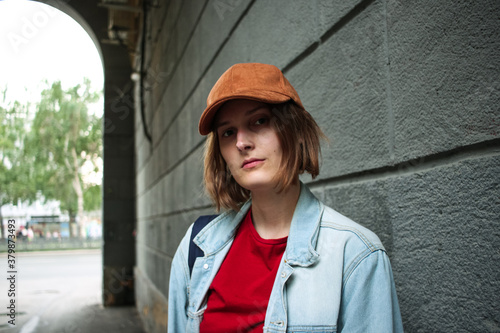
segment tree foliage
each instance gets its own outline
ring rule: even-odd
[[[102,160],[102,123],[101,118],[89,112],[89,106],[99,100],[100,94],[91,90],[89,80],[85,79],[83,83],[66,90],[62,87],[61,82],[55,82],[42,92],[34,114],[30,116],[30,106],[15,101],[9,108],[2,108],[0,117],[0,155],[2,159],[0,165],[0,204],[16,203],[17,199],[26,200],[33,200],[40,191],[44,199],[54,199],[61,202],[61,209],[68,212],[70,216],[81,216],[84,210],[93,210],[101,207],[100,184],[85,182],[84,170],[97,170]]]
[[[25,124],[29,121],[29,104],[22,104],[16,101],[5,106],[5,98],[6,91],[4,91],[2,101],[4,106],[0,105],[0,207],[5,204],[10,203],[17,203],[18,200],[26,200],[31,201],[35,199],[36,192],[35,185],[31,180],[29,176],[30,172],[30,166],[24,162],[24,144],[28,132]]]

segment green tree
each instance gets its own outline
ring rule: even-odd
[[[30,179],[30,166],[24,162],[24,142],[28,133],[26,125],[29,121],[30,116],[29,112],[30,108],[30,104],[22,104],[18,102],[6,103],[6,88],[2,93],[2,97],[0,107],[0,224],[3,220],[1,209],[3,205],[10,203],[16,203],[20,200],[34,201],[36,194],[35,184]],[[0,231],[1,238],[5,238],[2,225]]]
[[[61,202],[61,209],[67,211],[74,222],[74,217],[80,221],[85,208],[94,210],[100,206],[100,189],[97,197],[85,194],[88,190],[92,194],[96,192],[94,184],[86,184],[82,176],[82,168],[89,165],[96,170],[102,154],[102,129],[101,118],[89,113],[88,106],[99,99],[99,94],[91,90],[90,81],[86,79],[82,85],[78,85],[67,90],[63,90],[60,82],[55,82],[47,89],[42,92],[40,101],[37,105],[37,110],[26,143],[26,154],[30,159],[34,172],[33,176],[37,187],[46,199],[55,199]],[[87,196],[87,204],[84,203]]]
[[[89,80],[85,79],[83,83],[64,91],[60,82],[55,82],[41,93],[40,101],[36,105],[36,112],[30,117],[29,111],[30,107],[16,101],[11,108],[2,108],[0,117],[0,155],[2,159],[0,165],[0,204],[15,203],[19,199],[32,201],[39,192],[46,199],[54,199],[61,202],[61,210],[67,211],[70,216],[70,222],[81,220],[84,210],[100,209],[101,203],[100,185],[86,182],[83,173],[84,168],[97,170],[102,160],[102,122],[100,117],[90,113],[88,107],[99,99],[100,94],[91,90]]]

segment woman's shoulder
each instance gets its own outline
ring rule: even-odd
[[[385,250],[382,243],[377,235],[367,228],[340,213],[330,207],[325,206],[321,221],[320,227],[323,235],[333,239],[336,243],[340,242],[344,242],[364,247],[371,252],[379,250]]]

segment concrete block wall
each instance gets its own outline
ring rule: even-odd
[[[500,332],[500,228],[500,109],[500,22],[500,2],[492,0],[472,1],[419,1],[373,0],[355,1],[297,0],[169,0],[150,10],[147,28],[145,110],[146,124],[152,135],[151,143],[144,136],[140,110],[136,108],[135,127],[137,239],[136,290],[137,307],[149,332],[165,331],[170,264],[177,246],[188,227],[198,215],[214,212],[202,189],[202,154],[204,139],[197,133],[197,123],[212,85],[227,68],[237,62],[262,62],[280,67],[299,93],[304,104],[331,140],[323,145],[323,162],[320,176],[314,182],[307,176],[302,178],[325,203],[376,232],[385,244],[392,262],[406,332]]]

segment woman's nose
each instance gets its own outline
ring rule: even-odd
[[[238,131],[237,135],[237,139],[236,146],[239,151],[249,150],[252,149],[253,145],[248,135],[245,131]]]

